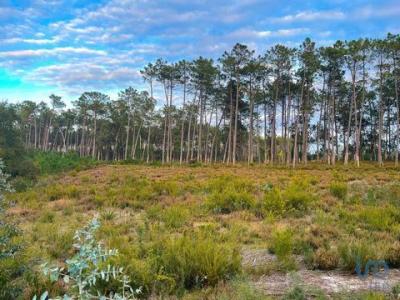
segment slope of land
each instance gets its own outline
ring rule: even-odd
[[[380,291],[388,296],[400,280],[399,272],[396,268],[400,266],[400,173],[392,167],[380,168],[366,164],[361,169],[312,165],[294,170],[281,167],[248,166],[171,166],[167,167],[122,165],[110,165],[43,178],[32,189],[9,196],[17,204],[8,211],[9,216],[16,220],[22,230],[26,252],[36,266],[43,262],[60,263],[71,255],[74,231],[97,215],[102,223],[98,237],[108,248],[118,248],[120,253],[114,263],[124,266],[134,287],[143,287],[143,297],[155,297],[160,294],[191,299],[252,299],[290,297],[290,293],[309,297],[332,298],[356,298],[365,299],[365,292]],[[391,269],[384,279],[371,277],[366,280],[360,279],[353,273],[358,260],[362,266],[370,259],[386,261]],[[27,284],[27,296],[39,289]],[[60,286],[52,289],[55,294],[64,288]]]

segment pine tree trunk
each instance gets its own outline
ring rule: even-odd
[[[252,78],[250,75],[250,90],[249,94],[250,106],[250,122],[249,126],[250,126],[249,130],[248,147],[248,164],[252,164],[254,162],[253,155],[253,115],[254,103],[252,95]]]
[[[125,151],[124,155],[124,159],[127,160],[128,156],[128,152],[129,142],[130,129],[131,115],[130,108],[129,109],[128,114],[128,118],[126,134]],[[130,107],[130,103],[129,106]]]
[[[379,166],[383,166],[382,153],[382,144],[383,124],[383,58],[381,53],[380,57],[379,74],[380,72],[379,87],[380,85],[379,96],[379,108],[378,133],[378,162]]]
[[[200,162],[202,161],[202,132],[203,114],[203,96],[202,89],[200,89],[199,100],[199,123],[198,140],[198,144],[197,161]]]
[[[234,131],[233,140],[232,159],[232,163],[235,164],[236,164],[236,157],[237,139],[238,120],[239,111],[238,113],[239,105],[240,87],[239,76],[236,77],[237,81],[236,97],[235,110],[235,118]]]
[[[180,149],[180,163],[181,165],[183,161],[184,143],[184,128],[186,117],[186,106],[185,108],[186,102],[186,83],[185,81],[183,88],[184,88],[183,95],[183,112],[181,128],[181,132]]]
[[[270,161],[271,165],[273,165],[275,160],[276,148],[276,104],[278,100],[279,94],[279,82],[280,78],[279,73],[276,82],[275,95],[273,103],[272,118],[271,138],[271,148]]]
[[[397,72],[396,67],[396,56],[398,53],[395,49],[395,52],[393,52],[393,75],[394,83],[395,95],[396,115],[396,127],[395,142],[395,166],[398,167],[399,148],[400,144],[400,111],[398,85],[398,79],[396,73]]]
[[[285,152],[286,158],[286,162],[287,166],[290,166],[291,161],[290,144],[291,139],[289,127],[291,118],[291,110],[292,102],[290,84],[290,79],[289,77],[288,88],[288,98],[287,111],[285,125],[285,132],[286,148]],[[289,138],[287,141],[287,137],[289,136]]]

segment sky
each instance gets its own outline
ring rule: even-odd
[[[74,100],[83,92],[97,90],[115,97],[119,90],[132,86],[140,90],[147,88],[138,71],[146,64],[160,57],[172,62],[181,59],[192,59],[201,56],[217,59],[224,51],[229,51],[236,42],[244,43],[260,54],[276,43],[297,47],[308,36],[320,45],[333,44],[337,39],[346,40],[364,37],[375,38],[384,37],[388,32],[400,34],[400,2],[389,0],[372,1],[348,0],[304,0],[300,1],[240,0],[166,0],[162,1],[138,0],[0,0],[0,100],[19,102],[25,100],[46,101],[51,93],[60,94],[67,103]]]

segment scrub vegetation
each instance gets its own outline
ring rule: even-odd
[[[280,167],[236,165],[188,166],[102,165],[84,170],[75,169],[62,173],[39,177],[34,185],[20,192],[6,193],[6,202],[15,204],[8,208],[6,215],[20,229],[12,242],[18,245],[18,260],[0,260],[3,270],[10,270],[13,291],[21,298],[30,299],[47,291],[52,298],[70,292],[68,283],[61,279],[53,281],[43,273],[43,262],[50,266],[64,266],[65,262],[77,255],[74,234],[96,217],[100,224],[93,235],[104,249],[118,249],[118,255],[111,255],[99,268],[106,268],[108,264],[122,270],[137,298],[164,299],[305,299],[310,296],[310,290],[300,286],[292,286],[277,296],[259,288],[255,283],[264,276],[275,274],[289,274],[301,269],[340,272],[353,276],[358,259],[365,265],[369,258],[385,260],[392,269],[400,266],[400,206],[400,175],[390,164],[383,168],[370,164],[363,164],[359,170],[342,166],[330,167],[320,164],[312,163],[294,170]],[[120,284],[111,280],[97,280],[95,288],[105,294],[121,291]],[[246,263],[245,254],[264,250],[271,259],[256,265]],[[395,299],[394,294],[387,292],[383,294],[353,294],[361,299]],[[350,299],[341,293],[327,295],[321,292],[319,298]]]

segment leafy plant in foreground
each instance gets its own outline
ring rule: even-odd
[[[118,254],[116,249],[105,250],[101,244],[96,241],[95,236],[95,232],[100,227],[100,223],[95,217],[87,226],[76,232],[74,237],[75,241],[74,248],[78,251],[71,259],[67,259],[65,263],[65,267],[48,267],[47,264],[43,264],[44,274],[50,276],[51,281],[55,282],[62,279],[65,284],[68,288],[70,295],[64,295],[62,299],[100,299],[102,300],[113,299],[121,300],[130,299],[135,299],[135,295],[141,292],[140,288],[134,291],[129,284],[128,277],[123,274],[123,268],[119,268],[109,265],[104,265],[107,259]],[[102,283],[108,283],[117,288],[108,291],[102,291],[100,287]],[[45,299],[48,295],[47,292],[40,297]],[[54,299],[61,299],[62,298],[58,297]]]
[[[9,175],[3,173],[4,165],[2,160],[0,158],[0,259],[4,259],[10,257],[11,257],[15,254],[19,247],[11,244],[12,238],[17,235],[18,231],[12,224],[5,223],[4,216],[5,204],[3,200],[4,198],[1,192],[12,192],[11,188],[7,181]]]
[[[23,271],[23,265],[19,259],[15,259],[21,247],[18,243],[15,242],[15,237],[19,236],[19,231],[16,226],[6,221],[4,212],[7,206],[4,200],[3,192],[11,192],[13,191],[7,180],[10,176],[4,173],[3,171],[5,167],[2,160],[0,158],[0,299],[9,299],[16,298],[21,291],[21,287],[18,283],[17,280]]]

